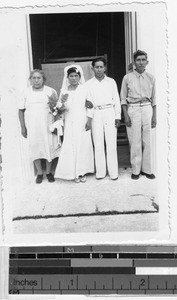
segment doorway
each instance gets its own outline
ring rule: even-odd
[[[77,57],[81,57],[98,56],[106,54],[108,62],[108,71],[107,69],[108,76],[113,77],[117,83],[120,92],[122,78],[126,72],[125,59],[125,42],[124,19],[124,12],[117,12],[115,13],[84,13],[52,14],[31,14],[30,17],[31,39],[32,45],[33,67],[36,68],[41,68],[41,62],[45,62],[51,60],[63,59]]]

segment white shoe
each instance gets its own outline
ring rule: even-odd
[[[80,177],[80,181],[83,183],[86,182],[87,179],[85,175]]]
[[[78,183],[80,183],[81,179],[79,178],[75,178],[75,182]]]

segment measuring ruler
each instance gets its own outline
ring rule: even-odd
[[[148,294],[152,295],[157,294],[165,295],[170,294],[177,294],[177,246],[161,246],[111,245],[94,245],[90,246],[64,246],[14,247],[10,248],[9,259],[9,294],[81,294],[86,295],[90,294],[101,295],[120,294],[133,295]]]

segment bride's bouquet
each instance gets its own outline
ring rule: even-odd
[[[60,100],[57,104],[55,103],[49,102],[49,106],[52,113],[56,120],[57,119],[59,118],[63,116],[61,115],[67,110],[65,105],[65,101],[66,102],[68,98],[68,94],[66,93],[64,94],[62,94]]]
[[[63,121],[62,114],[67,110],[65,104],[68,98],[68,94],[64,93],[66,94],[62,94],[60,100],[55,106],[51,106],[50,108],[55,120],[56,121],[52,124],[51,124],[49,129],[53,134],[57,134],[58,138],[58,144],[62,143],[61,142],[60,138],[63,134],[63,125],[64,127]]]

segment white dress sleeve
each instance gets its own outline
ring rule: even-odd
[[[18,109],[22,110],[26,108],[27,93],[26,89],[25,91],[22,92],[19,98],[18,103]]]

